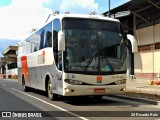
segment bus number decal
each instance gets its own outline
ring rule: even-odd
[[[103,76],[97,76],[97,80],[96,78],[97,83],[102,83],[103,78],[101,77]]]
[[[43,51],[41,55],[38,55],[38,64],[44,64],[45,62],[45,51]]]

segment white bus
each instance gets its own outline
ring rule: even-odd
[[[65,96],[92,96],[96,98],[100,98],[104,95],[113,94],[119,94],[124,92],[126,86],[127,60],[127,51],[126,46],[127,42],[126,38],[128,38],[132,45],[132,52],[136,51],[136,42],[134,38],[130,35],[124,36],[122,32],[119,20],[114,19],[96,15],[79,15],[66,14],[62,15],[57,15],[53,17],[51,21],[46,24],[41,28],[32,33],[29,37],[22,41],[18,45],[18,79],[19,83],[23,85],[24,92],[31,88],[40,89],[38,90],[47,91],[49,99],[53,100],[57,98],[58,95]]]

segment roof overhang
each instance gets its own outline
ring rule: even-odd
[[[7,63],[2,60],[4,58],[0,58],[0,67],[4,66],[4,65]]]
[[[2,54],[5,56],[12,57],[16,57],[16,51],[18,50],[18,46],[10,46],[5,50],[4,50]]]
[[[136,15],[137,16],[136,12],[137,13],[144,10],[149,8],[154,7],[160,10],[160,1],[158,0],[130,0],[130,1],[126,3],[111,10],[101,14],[104,14],[102,15],[108,16],[109,12],[111,15],[115,15],[118,11],[119,12],[127,11],[132,13]],[[139,15],[138,17],[140,17]]]
[[[6,63],[10,62],[15,63],[17,62],[17,53],[16,55],[18,48],[18,46],[17,45],[13,46],[9,46],[6,50],[4,50],[2,54],[5,56],[2,58],[1,57],[1,62],[6,62]]]
[[[113,9],[104,13],[101,13],[105,16],[111,16],[113,18],[119,19],[121,21],[129,19],[128,20],[128,21],[132,19],[133,21],[134,18],[134,25],[136,26],[136,30],[137,29],[144,27],[145,27],[159,23],[160,23],[160,17],[159,13],[160,9],[160,1],[158,0],[130,0],[124,4]],[[129,14],[127,15],[124,14],[124,11],[128,11]],[[124,25],[128,30],[128,28],[130,29],[129,27]],[[145,14],[147,13],[144,11],[146,11],[150,13]],[[148,11],[153,11],[151,12]],[[132,29],[134,28],[130,28]],[[132,18],[133,16],[133,19]]]
[[[16,63],[17,62],[17,58],[11,57],[3,57],[5,58],[1,58],[1,62],[5,63],[6,61],[6,63],[9,62]]]
[[[106,17],[110,12],[111,16],[112,14],[116,14],[118,12],[125,11],[129,11],[133,13],[133,12],[136,13],[143,10],[147,9],[151,7],[157,7],[155,8],[160,9],[160,1],[158,0],[129,0],[131,1],[127,2],[126,3],[111,10],[104,13],[103,13]]]

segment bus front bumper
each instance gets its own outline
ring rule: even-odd
[[[117,94],[121,94],[125,92],[126,88],[126,84],[119,84],[121,85],[116,85],[100,86],[90,86],[84,85],[86,86],[76,85],[66,85],[64,88],[64,90],[63,95],[66,96],[77,96],[81,95],[79,96],[88,95],[104,95]]]

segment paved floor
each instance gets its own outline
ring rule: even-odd
[[[155,94],[160,95],[160,85],[151,85],[150,82],[152,81],[148,80],[146,80],[142,79],[144,80],[140,79],[135,79],[131,80],[128,80],[127,83],[127,91],[131,92],[146,93],[151,94]]]
[[[44,120],[48,119],[63,120],[63,119],[68,120],[79,120],[77,119],[86,120],[109,120],[118,120],[116,119],[125,120],[123,119],[138,120],[140,119],[145,120],[143,119],[145,118],[139,117],[146,114],[155,114],[156,112],[157,117],[150,116],[146,118],[145,119],[146,120],[156,119],[160,116],[159,107],[159,106],[143,103],[145,102],[139,102],[132,100],[128,100],[109,96],[105,96],[99,101],[95,100],[91,98],[75,97],[60,97],[59,100],[55,101],[50,101],[45,95],[42,91],[35,90],[27,92],[23,92],[22,90],[22,86],[19,84],[14,80],[0,80],[0,114],[1,116],[1,111],[16,112],[21,113],[21,111],[26,113],[26,111],[33,113],[37,113],[38,111],[42,114],[43,118],[38,118],[38,120]],[[53,117],[51,118],[43,116],[44,111],[46,114],[46,116],[52,115]],[[68,116],[64,118],[65,117],[62,116],[67,114]],[[70,115],[74,115],[74,117],[70,117]],[[14,118],[12,119],[16,120],[19,118]],[[32,120],[32,118],[26,118],[28,119]],[[33,120],[36,120],[36,118],[33,118]],[[0,120],[2,119],[0,115]],[[18,119],[21,120],[21,118]],[[56,113],[58,112],[59,114]],[[112,117],[107,117],[110,116]]]

